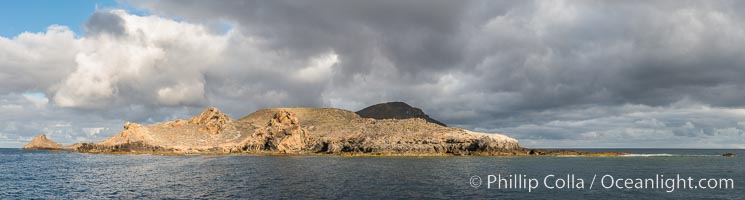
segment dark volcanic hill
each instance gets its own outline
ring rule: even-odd
[[[373,105],[356,112],[360,116],[364,118],[383,119],[399,119],[420,118],[425,120],[428,122],[446,126],[445,124],[431,118],[420,109],[409,105],[403,102],[387,102],[389,103],[384,103]]]

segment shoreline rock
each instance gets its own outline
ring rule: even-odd
[[[36,137],[32,139],[29,143],[23,146],[22,149],[27,150],[62,150],[67,149],[66,147],[53,141],[48,139],[45,134],[41,134]]]
[[[736,157],[736,154],[734,153],[728,152],[730,153],[726,153],[722,154],[722,156],[727,157]]]

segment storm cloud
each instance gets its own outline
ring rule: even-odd
[[[452,126],[509,135],[532,147],[674,147],[745,148],[745,56],[744,4],[736,1],[634,1],[612,2],[583,1],[326,1],[132,1],[127,3],[146,11],[144,15],[134,15],[125,10],[99,10],[85,24],[85,34],[77,35],[65,27],[51,26],[45,33],[24,33],[12,38],[0,38],[1,110],[6,113],[26,113],[6,120],[0,131],[0,145],[17,146],[35,134],[46,132],[63,143],[104,138],[120,130],[119,124],[128,121],[144,123],[187,117],[207,106],[216,106],[236,118],[263,107],[337,107],[351,110],[386,101],[404,101],[421,108],[431,116]],[[25,125],[19,122],[33,120],[37,124]]]

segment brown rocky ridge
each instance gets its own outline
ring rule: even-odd
[[[122,131],[103,141],[95,143],[83,143],[67,146],[56,144],[42,135],[31,141],[24,149],[55,149],[89,153],[135,153],[158,154],[313,154],[362,155],[427,156],[471,155],[605,155],[605,154],[570,151],[537,151],[520,147],[517,140],[500,134],[474,132],[458,128],[448,127],[419,118],[397,119],[382,119],[364,118],[354,112],[332,108],[273,108],[259,110],[237,120],[232,119],[215,108],[208,108],[199,115],[187,120],[177,120],[148,125],[126,122]]]
[[[50,150],[55,150],[62,149],[66,148],[62,145],[48,139],[45,134],[42,134],[34,138],[27,144],[22,147],[22,149],[27,149]]]

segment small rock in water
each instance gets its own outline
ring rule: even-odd
[[[734,153],[725,153],[723,154],[722,155],[722,156],[727,157],[734,157],[737,155]]]

